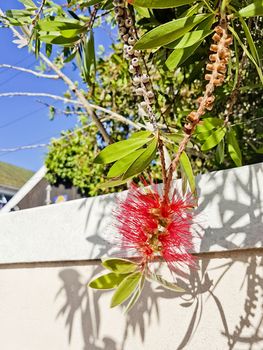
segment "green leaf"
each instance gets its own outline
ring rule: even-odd
[[[148,271],[146,278],[150,280],[150,281],[154,281],[160,284],[167,289],[172,290],[178,292],[184,292],[186,291],[177,285],[164,279],[164,278],[157,274]]]
[[[233,129],[230,129],[230,130],[227,135],[228,151],[230,155],[236,166],[242,166],[242,156],[237,139],[235,133]]]
[[[200,141],[206,140],[211,134],[213,131],[211,130],[209,131],[208,131],[196,134],[196,138]]]
[[[258,52],[255,44],[251,35],[250,30],[247,25],[244,19],[240,16],[239,15],[239,19],[243,28],[245,34],[247,39],[247,42],[249,46],[251,53],[253,57],[257,62],[260,66],[260,60]]]
[[[184,152],[183,151],[180,157],[180,164],[183,169],[184,173],[185,173],[192,192],[195,192],[195,179],[192,168],[191,163],[186,153]],[[175,149],[177,153],[179,147],[177,146],[175,146]]]
[[[102,266],[109,270],[118,274],[125,274],[133,272],[138,268],[138,265],[136,263],[129,260],[116,258],[110,258],[103,260],[102,265]]]
[[[170,71],[174,70],[179,66],[185,62],[197,49],[201,44],[205,37],[210,34],[210,29],[215,19],[215,15],[209,15],[206,19],[199,24],[195,29],[197,31],[202,31],[208,35],[205,35],[204,33],[204,37],[191,46],[189,47],[182,48],[178,48],[170,54],[165,63],[167,67]],[[172,49],[176,47],[176,46],[180,41],[180,39],[179,39],[168,44],[167,47]],[[188,35],[188,33],[184,35]],[[193,33],[195,32],[190,32]]]
[[[194,0],[128,0],[128,1],[130,4],[142,7],[151,8],[156,8],[154,9],[163,8],[173,8],[178,7],[184,5],[190,4],[194,2]]]
[[[139,298],[142,292],[144,285],[145,280],[145,276],[143,275],[142,274],[140,281],[140,282],[137,288],[133,294],[125,310],[125,313],[129,312],[135,304]]]
[[[197,43],[191,47],[190,47],[183,49],[179,49],[175,50],[170,54],[165,63],[165,64],[170,71],[172,71],[174,70],[188,59],[196,50],[201,44],[201,40],[199,43]]]
[[[172,143],[181,144],[179,143],[183,140],[184,136],[183,132],[177,132],[175,133],[165,133],[164,136],[170,140],[174,142]],[[187,144],[187,148],[192,148],[193,146],[193,144],[189,141]]]
[[[39,37],[41,41],[42,41],[48,44],[54,44],[66,46],[72,46],[72,42],[73,43],[79,40],[79,37],[66,38],[62,36],[52,34],[54,35],[44,35]]]
[[[255,153],[262,154],[263,154],[263,147],[261,147],[255,151],[257,152]]]
[[[256,0],[254,2],[238,11],[238,14],[243,17],[261,16],[263,16],[263,0]]]
[[[145,150],[131,165],[127,170],[121,178],[126,179],[134,176],[140,173],[148,167],[151,162],[154,158],[156,154],[158,140],[155,137],[149,144]]]
[[[36,5],[35,4],[32,0],[19,0],[19,2],[23,4],[26,8],[37,9]]]
[[[208,150],[214,147],[222,140],[225,135],[226,131],[226,128],[222,127],[214,131],[213,132],[207,139],[203,145],[202,144],[201,150],[204,151]]]
[[[148,138],[151,134],[152,136],[152,132],[147,130],[142,130],[131,134],[130,138]]]
[[[113,180],[102,183],[101,182],[98,186],[98,189],[102,189],[107,188],[120,186],[128,182],[131,178],[129,178],[122,180],[124,179]]]
[[[113,289],[119,286],[120,284],[129,274],[117,274],[112,272],[98,277],[89,282],[88,286],[94,289]]]
[[[217,146],[216,151],[216,158],[217,162],[221,164],[223,163],[225,154],[224,155],[225,150],[225,146],[224,137]]]
[[[263,85],[263,75],[262,70],[257,63],[253,57],[250,53],[247,48],[243,43],[236,32],[233,28],[229,26],[229,29],[237,40],[239,44],[245,52],[248,57],[252,62],[255,66],[257,70],[259,77]]]
[[[162,46],[170,43],[179,38],[192,29],[196,25],[202,21],[210,15],[201,14],[195,16],[189,17],[185,17],[177,19],[161,25],[155,28],[144,35],[141,38],[136,44],[135,47],[137,49],[148,49]]]
[[[213,129],[220,126],[223,126],[224,122],[222,119],[211,117],[203,119],[197,126],[196,129],[196,133],[203,133]]]
[[[118,305],[119,305],[129,298],[138,285],[140,281],[142,275],[141,272],[134,272],[126,277],[119,285],[114,294],[111,301],[111,306],[112,308]]]
[[[137,149],[141,147],[151,140],[151,138],[130,138],[130,139],[122,141],[117,142],[108,146],[101,151],[97,156],[94,161],[96,163],[103,164],[107,164],[115,161],[120,159],[133,152]]]
[[[89,0],[91,1],[87,1],[85,4],[85,6],[88,6],[86,7],[91,6],[92,6],[100,3],[104,0]]]
[[[206,36],[207,36],[214,32],[210,30],[194,30],[196,31],[192,31],[185,34],[182,38],[175,42],[173,47],[172,48],[170,43],[169,48],[179,49],[183,49],[194,45],[200,42],[201,41],[202,42]]]
[[[131,153],[117,161],[113,164],[108,173],[107,176],[109,178],[117,177],[125,173],[129,168],[135,161],[137,159],[145,152],[145,148],[142,148]]]
[[[78,21],[74,19],[64,18],[63,17],[61,21],[55,20],[51,20],[43,19],[38,21],[37,26],[36,26],[38,30],[47,32],[56,31],[73,30],[71,29],[81,30],[85,31],[85,27]]]

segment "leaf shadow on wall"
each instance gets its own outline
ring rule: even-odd
[[[161,287],[155,288],[150,284],[146,285],[141,299],[123,319],[125,324],[122,339],[104,338],[100,334],[102,311],[99,306],[102,293],[87,290],[87,282],[102,269],[95,263],[94,270],[90,278],[81,275],[75,268],[65,269],[60,272],[59,277],[62,283],[59,293],[65,292],[65,302],[58,312],[58,317],[65,317],[65,325],[68,329],[68,340],[71,341],[74,321],[81,323],[84,346],[83,350],[125,350],[129,340],[138,330],[143,345],[147,336],[147,328],[151,327],[152,320],[163,323],[163,316],[160,311],[160,300],[164,299],[179,300],[179,307],[192,312],[190,320],[181,340],[175,332],[175,338],[169,350],[195,349],[194,340],[199,331],[206,332],[202,327],[202,318],[206,311],[207,300],[213,300],[221,322],[221,327],[217,330],[222,340],[222,349],[234,350],[241,346],[248,350],[259,349],[263,342],[262,326],[263,322],[262,309],[261,303],[263,279],[259,272],[263,266],[262,253],[230,251],[218,253],[198,254],[199,270],[192,270],[187,278],[178,277],[176,283],[187,291],[180,294],[166,290]],[[244,182],[235,174],[235,193],[228,199],[225,187],[229,180],[230,172],[223,172],[219,182],[214,178],[216,174],[210,174],[209,179],[213,184],[211,192],[206,192],[204,199],[197,210],[203,212],[217,201],[218,213],[221,219],[221,227],[209,227],[206,231],[201,243],[201,251],[209,251],[213,244],[228,250],[238,249],[239,245],[230,237],[241,232],[244,246],[262,245],[262,235],[254,234],[250,236],[246,233],[252,232],[252,228],[262,233],[262,212],[260,212],[260,198],[251,193],[260,193],[259,188],[255,191],[255,180],[252,185],[252,179],[261,175],[260,168],[255,167]],[[243,265],[244,277],[238,276],[240,280],[240,289],[246,292],[240,314],[235,316],[235,324],[228,319],[229,310],[225,310],[224,302],[217,290],[238,263]],[[98,235],[86,238],[92,243],[99,245],[100,255],[107,254],[109,247],[102,234],[105,228],[103,222],[98,221]],[[242,190],[244,196],[250,197],[250,203],[246,204],[239,198]],[[245,216],[249,218],[244,226],[242,222]],[[213,266],[213,261],[217,262],[218,266]],[[109,203],[105,202],[105,208]],[[239,298],[238,292],[235,298]],[[260,186],[256,181],[256,186]],[[173,312],[177,312],[174,307]]]

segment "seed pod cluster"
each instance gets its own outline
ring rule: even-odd
[[[141,106],[147,111],[151,122],[155,125],[155,117],[151,106],[154,104],[155,100],[154,93],[151,86],[150,78],[147,74],[143,74],[142,69],[142,54],[140,50],[136,50],[134,47],[137,41],[137,37],[133,19],[126,5],[126,0],[114,0],[113,3],[115,7],[114,9],[115,13],[116,21],[117,22],[120,35],[124,43],[124,56],[129,62],[129,71],[132,75],[134,93],[138,96],[142,96],[144,102],[141,102]]]
[[[224,83],[225,75],[227,68],[227,64],[229,60],[231,53],[229,47],[232,43],[232,36],[227,34],[227,23],[225,19],[221,19],[220,24],[214,28],[215,32],[212,38],[214,42],[210,47],[210,51],[212,52],[209,56],[209,62],[206,66],[207,73],[205,74],[205,78],[208,82],[205,92],[203,96],[198,98],[198,102],[199,106],[197,111],[192,111],[187,117],[188,123],[184,126],[184,130],[187,134],[191,134],[196,126],[199,122],[201,116],[205,114],[206,110],[210,111],[212,110],[215,97],[213,94],[215,87],[220,86]]]

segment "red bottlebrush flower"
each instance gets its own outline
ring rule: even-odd
[[[175,193],[172,198],[168,200],[164,200],[163,196],[159,194],[157,188],[139,188],[133,185],[129,192],[125,200],[120,201],[118,207],[115,211],[115,226],[118,232],[118,238],[121,242],[121,249],[128,250],[141,258],[143,264],[153,261],[155,257],[162,257],[167,263],[171,271],[174,270],[176,265],[187,266],[194,266],[194,258],[189,252],[193,247],[191,226],[193,222],[193,208],[195,205],[193,197],[190,194],[182,198]]]

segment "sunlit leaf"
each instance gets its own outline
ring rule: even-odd
[[[226,128],[222,127],[218,129],[212,132],[212,133],[207,139],[203,145],[202,144],[201,150],[204,151],[208,150],[214,147],[222,140],[225,135],[226,131]]]
[[[125,310],[125,313],[129,312],[133,307],[138,300],[142,292],[144,285],[145,280],[145,276],[143,275],[142,274],[140,281],[140,282],[137,287],[137,288],[133,294]]]
[[[181,156],[180,157],[180,164],[184,171],[186,176],[192,192],[195,192],[195,179],[192,168],[191,163],[186,153],[187,152],[182,152]],[[179,148],[178,146],[175,146],[175,151],[177,152]]]
[[[146,169],[154,158],[155,158],[156,154],[158,140],[155,137],[149,144],[142,154],[133,162],[127,170],[122,177],[124,179],[129,178],[138,174],[139,174]]]
[[[105,164],[113,162],[122,158],[131,153],[137,149],[141,147],[150,141],[151,141],[151,138],[130,138],[130,139],[122,141],[116,142],[115,143],[108,146],[100,152],[97,156],[94,161],[96,163]]]
[[[142,7],[151,8],[156,8],[154,9],[161,8],[173,8],[178,7],[184,5],[190,4],[194,2],[194,0],[128,0],[128,1],[130,4]]]
[[[109,270],[118,274],[125,274],[133,272],[138,268],[138,265],[136,263],[126,259],[114,258],[108,258],[102,261],[102,266]]]
[[[134,272],[126,277],[119,285],[114,294],[111,301],[111,307],[115,307],[115,306],[119,305],[129,298],[134,291],[138,285],[140,281],[142,275],[141,272]]]
[[[245,7],[238,11],[239,15],[243,17],[261,16],[263,16],[263,0],[258,0],[254,1],[249,5]]]
[[[161,25],[155,28],[142,36],[140,40],[136,43],[135,48],[140,49],[146,49],[158,47],[168,44],[179,38],[192,29],[196,25],[202,21],[210,15],[201,14],[196,16],[180,18]]]
[[[119,286],[120,284],[129,274],[118,274],[111,272],[110,273],[97,277],[91,281],[89,282],[88,286],[94,289],[113,289]]]
[[[236,166],[242,166],[242,156],[240,148],[234,131],[233,129],[230,129],[227,135],[228,151],[230,155]]]
[[[216,159],[220,164],[223,163],[225,154],[225,146],[224,137],[217,146],[216,151]]]
[[[118,177],[119,176],[126,172],[129,168],[135,161],[137,159],[146,151],[144,150],[146,149],[142,148],[131,153],[115,162],[110,169],[107,175],[108,178]]]

